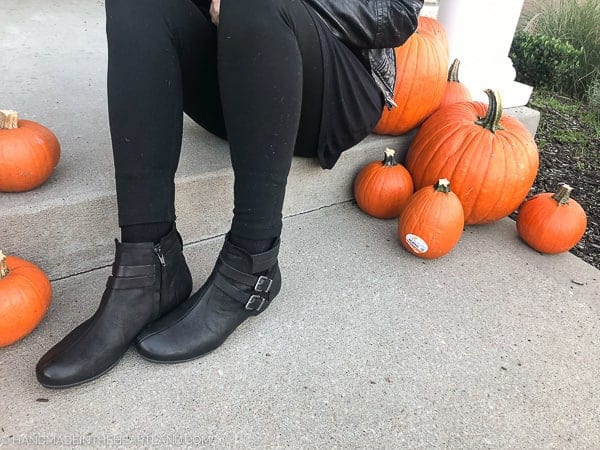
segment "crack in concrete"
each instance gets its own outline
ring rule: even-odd
[[[65,276],[56,278],[51,278],[50,283],[67,280],[78,276],[83,275],[108,268],[112,266],[112,263],[104,265]],[[301,212],[284,216],[283,220],[296,217],[315,212],[335,206],[349,204],[355,200],[345,200],[347,201],[338,202]],[[227,233],[221,233],[209,237],[184,244],[184,248],[193,246],[212,241],[223,237]]]

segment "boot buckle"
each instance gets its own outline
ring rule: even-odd
[[[265,276],[260,276],[257,281],[254,287],[254,291],[257,292],[263,292],[268,293],[272,285],[273,280]]]
[[[265,298],[259,295],[255,294],[251,296],[250,297],[245,305],[245,309],[249,311],[254,311],[259,312],[262,308],[266,300]],[[259,305],[256,307],[257,303]]]

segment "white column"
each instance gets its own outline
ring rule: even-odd
[[[450,49],[450,61],[457,57],[461,61],[459,78],[469,89],[475,100],[487,102],[487,97],[482,91],[487,88],[499,89],[505,107],[521,106],[527,103],[532,91],[531,87],[515,81],[515,72],[512,62],[508,56],[510,48],[520,15],[524,0],[441,0],[437,17],[444,26],[447,32]]]

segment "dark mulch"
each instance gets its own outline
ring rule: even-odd
[[[547,93],[538,93],[533,96],[529,106],[541,112],[541,122],[536,135],[536,141],[540,149],[540,169],[531,192],[532,195],[541,192],[555,192],[559,184],[566,183],[573,187],[572,198],[576,199],[584,209],[588,217],[588,227],[582,239],[570,252],[599,269],[600,269],[600,189],[598,179],[600,175],[600,133],[582,118],[585,116],[585,105],[567,98]]]

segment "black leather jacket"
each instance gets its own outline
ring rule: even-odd
[[[396,106],[393,96],[396,74],[394,47],[400,46],[413,34],[417,27],[418,21],[418,15],[425,0],[304,0],[324,21],[336,37],[351,47],[358,50],[370,65],[372,76],[384,95],[386,105],[390,108]]]

